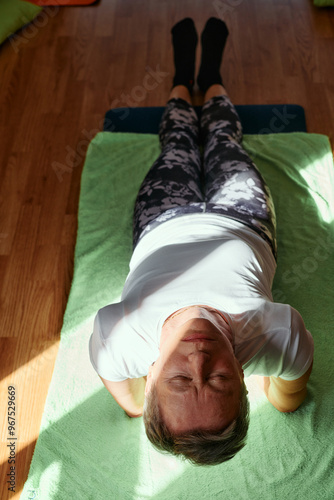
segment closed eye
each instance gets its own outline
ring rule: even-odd
[[[193,378],[182,375],[178,375],[171,378],[172,381],[178,380],[181,381],[191,381],[192,379]],[[229,379],[225,376],[223,375],[215,375],[207,377],[207,380],[225,380]]]

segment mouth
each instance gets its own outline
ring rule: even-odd
[[[196,333],[189,336],[182,340],[182,341],[187,342],[202,342],[206,341],[213,342],[217,340],[212,338],[208,336],[208,335]]]

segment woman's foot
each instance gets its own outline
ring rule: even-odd
[[[186,86],[191,94],[194,82],[195,66],[195,56],[198,37],[193,20],[189,18],[186,18],[174,25],[171,31],[173,44],[174,53],[175,75],[173,81],[173,87],[180,85]]]
[[[220,69],[223,53],[228,35],[229,33],[226,24],[221,20],[217,18],[211,17],[207,22],[201,36],[202,48],[202,52],[201,63],[197,81],[200,90],[204,93],[214,84],[222,85],[223,83],[220,73]]]

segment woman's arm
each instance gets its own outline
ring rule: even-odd
[[[120,382],[115,382],[109,381],[100,377],[104,385],[119,405],[124,409],[128,416],[133,418],[142,416],[145,393],[146,377],[131,379],[127,379]]]
[[[307,393],[307,382],[310,376],[312,369],[313,362],[310,367],[304,375],[298,379],[289,381],[273,376],[267,377],[263,377],[264,381],[264,391],[268,399],[276,409],[282,412],[293,412],[301,405],[305,398]]]

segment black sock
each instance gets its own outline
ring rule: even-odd
[[[220,68],[222,60],[222,57],[226,41],[229,33],[226,25],[221,19],[211,17],[207,22],[201,36],[202,48],[202,53],[200,69],[197,79],[198,86],[204,94],[210,86],[214,84],[222,84],[222,78],[220,74]]]
[[[195,57],[198,38],[193,20],[189,18],[186,18],[174,25],[171,31],[172,33],[172,37],[174,52],[175,75],[173,81],[173,88],[177,85],[185,85],[191,94],[194,82],[195,64]]]

